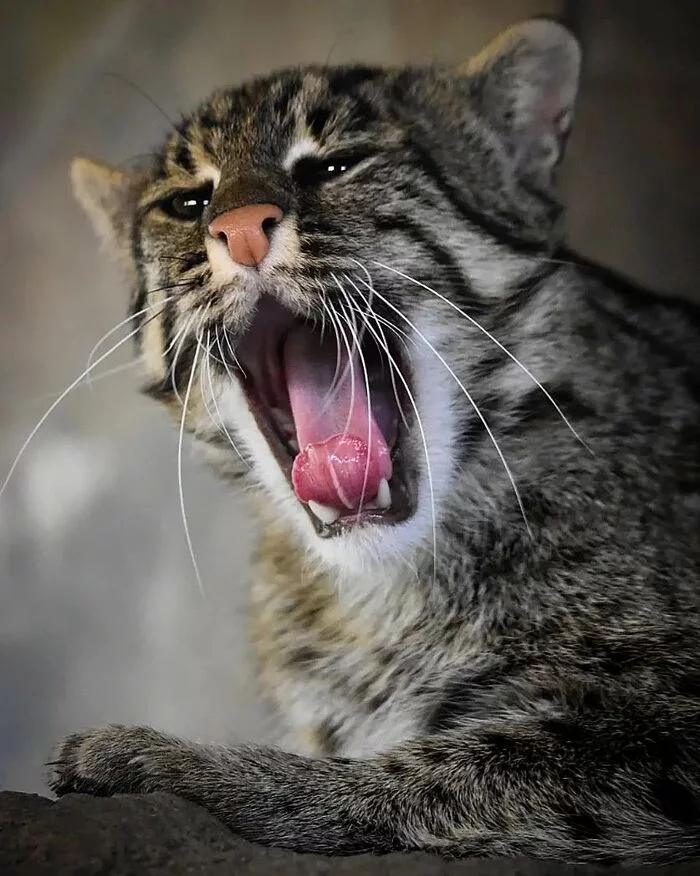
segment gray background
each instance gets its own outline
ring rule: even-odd
[[[504,26],[533,12],[563,12],[575,21],[588,51],[582,99],[565,172],[573,244],[663,290],[693,295],[700,266],[699,79],[696,2],[653,3],[594,0],[579,3],[435,0],[220,0],[27,0],[0,3],[0,266],[0,473],[4,476],[24,439],[55,397],[80,373],[95,342],[123,318],[126,295],[116,273],[99,253],[88,225],[70,197],[67,172],[70,156],[81,151],[118,163],[150,149],[168,127],[163,115],[127,79],[173,116],[190,107],[211,89],[284,64],[308,61],[461,61]],[[177,435],[156,405],[139,396],[126,345],[97,368],[94,388],[78,387],[56,410],[34,438],[0,502],[0,787],[41,790],[41,761],[54,739],[79,725],[110,720],[148,722],[176,732],[211,738],[261,739],[275,731],[256,699],[246,648],[245,583],[250,531],[242,500],[184,454],[183,479],[189,522],[206,592],[201,599],[187,552],[177,494]]]

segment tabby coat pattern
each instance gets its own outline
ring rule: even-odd
[[[58,793],[174,792],[205,807],[246,838],[302,851],[337,854],[427,848],[454,855],[530,855],[572,861],[644,863],[677,860],[700,853],[700,315],[689,305],[643,291],[564,249],[555,178],[571,122],[580,61],[576,40],[555,21],[535,20],[515,26],[460,70],[316,67],[288,70],[216,94],[176,127],[151,163],[128,174],[79,158],[72,170],[77,194],[132,283],[132,322],[149,392],[206,448],[224,476],[247,485],[261,525],[252,594],[253,631],[260,677],[288,732],[278,747],[197,745],[148,728],[113,726],[76,733],[62,742],[52,757],[50,785]],[[331,339],[342,362],[344,340],[366,364],[368,417],[391,376],[392,426],[383,432],[394,473],[358,511],[300,501],[291,461],[299,450],[254,390],[260,349],[300,324]],[[215,230],[252,205],[275,207],[263,224]],[[240,255],[240,231],[262,249],[263,257]]]

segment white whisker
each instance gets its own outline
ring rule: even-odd
[[[205,598],[205,594],[197,561],[195,556],[185,508],[182,472],[182,453],[186,416],[195,374],[197,368],[200,346],[198,341],[194,354],[189,378],[182,410],[182,415],[180,424],[177,459],[178,487],[180,507],[187,545],[201,595]]]
[[[249,465],[233,440],[225,424],[220,412],[215,392],[214,391],[211,373],[211,366],[209,353],[211,349],[211,341],[208,346],[206,362],[210,392],[220,427],[225,434],[232,448],[244,464],[249,468]],[[216,338],[220,350],[220,342],[218,329],[218,325],[216,328]],[[223,367],[227,368],[226,363]],[[209,332],[207,337],[210,337]],[[216,424],[212,417],[213,422]]]
[[[108,331],[95,343],[88,356],[86,366],[89,370],[93,357],[102,344],[122,327],[138,317],[143,315],[153,308],[162,306],[175,297],[173,294],[151,304],[147,305],[142,309],[128,316]],[[190,284],[182,283],[178,284],[176,283],[157,288],[146,292],[146,296],[173,288],[177,286],[184,286]],[[88,385],[91,381],[87,379]]]
[[[362,367],[365,385],[367,408],[367,455],[364,474],[363,483],[356,520],[359,522],[365,497],[368,478],[372,443],[372,426],[371,395],[367,365],[361,345],[361,338],[358,332],[356,317],[351,309],[352,323],[347,316],[347,312],[343,305],[343,312],[354,341]],[[334,274],[330,274],[346,300],[350,300],[347,292]]]
[[[220,430],[220,424],[214,417],[209,406],[205,390],[204,378],[206,368],[210,365],[211,353],[211,343],[212,345],[210,330],[207,330],[207,344],[205,345],[200,337],[197,338],[197,343],[202,352],[202,360],[200,364],[199,375],[199,383],[201,399],[209,419],[214,426],[217,432]],[[213,399],[213,388],[209,371],[209,380],[210,392]]]
[[[341,363],[341,342],[337,324],[337,316],[328,302],[325,290],[322,290],[322,294],[321,303],[323,308],[323,312],[328,314],[335,335],[336,345],[336,362],[334,374],[329,388],[326,394],[323,405],[321,409],[321,414],[325,411],[327,406],[337,393]],[[347,374],[347,365],[343,375]]]
[[[221,338],[217,326],[216,333],[216,339],[219,352],[220,356],[220,360],[224,366],[227,375],[232,382],[236,379],[231,371],[224,352],[221,342]],[[228,343],[229,347],[230,347],[230,342]],[[225,328],[224,331],[225,334]]]
[[[70,392],[78,386],[89,373],[137,333],[141,327],[136,327],[99,357],[95,361],[90,367],[83,370],[79,376],[58,396],[31,431],[20,448],[0,488],[0,498],[4,493],[5,489],[31,441],[49,417],[62,401],[68,396]]]
[[[409,326],[434,354],[450,374],[465,396],[484,427],[500,459],[511,485],[529,536],[534,538],[530,527],[519,490],[507,461],[488,423],[473,398],[449,364],[418,328],[394,305],[374,288],[374,294],[402,319],[406,322]],[[364,279],[358,278],[363,285],[369,285]]]
[[[232,346],[228,332],[224,325],[223,330],[224,337],[231,357],[240,371],[244,379],[247,379],[245,371]],[[218,347],[225,365],[227,369],[227,373],[233,378],[229,371],[225,361],[225,357],[223,351],[220,341],[218,341]],[[217,329],[217,339],[218,337],[218,327]]]
[[[96,383],[134,368],[140,363],[136,358],[135,360],[119,365],[101,372],[94,376],[92,376],[89,385],[86,380],[82,387],[77,385],[76,390],[91,387]],[[56,398],[58,392],[50,392],[31,398],[22,400],[22,404],[29,406],[36,404],[43,403]]]
[[[388,341],[384,328],[384,324],[397,335],[397,340],[401,342],[408,356],[409,353],[407,340],[412,340],[406,333],[400,330],[397,331],[395,326],[387,320],[383,318],[372,309],[371,303],[371,299],[364,299],[362,291],[347,274],[343,274],[344,278],[351,284],[359,296],[365,300],[367,304],[367,309],[377,327],[376,331],[381,335],[381,339],[377,336],[376,332],[372,332],[374,336],[380,343],[385,350],[388,350]],[[399,397],[398,390],[396,385],[395,370],[393,363],[389,370],[393,393],[399,413],[403,422],[404,426],[408,428],[408,424],[403,410],[403,406]],[[360,314],[366,319],[368,318],[365,314]],[[368,324],[367,329],[372,330]]]
[[[187,320],[175,333],[168,346],[164,349],[163,354],[165,356],[170,353],[192,324],[196,315],[191,314]]]
[[[335,323],[342,337],[343,343],[348,355],[348,362],[343,373],[343,382],[349,368],[351,385],[351,394],[350,405],[343,432],[343,436],[347,435],[348,430],[354,407],[356,389],[355,376],[355,370],[353,366],[353,352],[346,333],[340,318],[333,305],[328,300],[326,303],[330,317],[335,319]],[[332,383],[323,405],[322,410],[324,410],[329,402],[337,393],[340,387],[340,381],[338,386],[334,386]]]
[[[433,556],[433,581],[437,579],[437,524],[433,477],[426,435],[418,407],[410,387],[399,366],[391,352],[387,339],[380,327],[376,331],[367,320],[367,327],[381,346],[390,364],[390,372],[393,378],[394,370],[402,383],[415,415],[417,424],[420,432],[425,457],[431,505]],[[405,426],[408,427],[396,387],[394,382],[394,391],[398,409],[402,416]],[[364,297],[361,290],[346,274],[346,279],[352,284],[359,296]],[[369,300],[367,300],[368,310],[375,316]]]
[[[177,385],[177,363],[183,349],[185,343],[192,327],[200,315],[200,307],[195,307],[192,312],[188,320],[177,334],[175,340],[170,344],[166,353],[173,349],[177,343],[170,368],[171,383],[174,393],[181,405],[184,404]]]
[[[217,325],[216,332],[216,337],[218,349],[221,357],[221,361],[228,377],[234,383],[237,379],[231,370],[225,356],[221,343],[218,327]],[[241,460],[243,457],[234,444],[234,448],[241,456]],[[237,359],[235,359],[237,365],[240,369],[241,367]],[[230,350],[230,342],[227,337],[227,343]],[[245,379],[245,372],[241,369],[242,373]]]
[[[380,267],[401,277],[431,293],[448,305],[466,319],[487,337],[517,365],[543,393],[576,439],[593,455],[593,452],[586,442],[580,436],[549,392],[524,364],[514,355],[494,336],[473,317],[443,295],[420,281],[411,277],[403,272],[380,262],[374,262]]]
[[[321,314],[321,323],[320,334],[321,342],[322,344],[325,337],[326,321],[326,306],[325,308],[326,291],[320,280],[316,279],[315,284],[318,287],[322,305]]]
[[[350,370],[351,392],[350,404],[343,432],[343,436],[347,435],[350,422],[354,411],[356,391],[356,379],[354,363],[354,350],[349,341],[338,312],[336,311],[338,318],[338,327],[342,336],[348,355],[348,364],[347,366]],[[357,342],[353,337],[353,345]],[[331,305],[332,309],[335,310],[335,306]]]
[[[95,383],[107,378],[137,367],[140,363],[138,358],[106,370],[102,371],[95,375],[91,375],[91,380],[89,386],[91,386]],[[88,387],[87,381],[84,386]]]
[[[207,340],[206,347],[198,338],[198,343],[202,351],[203,359],[200,368],[200,391],[203,403],[207,414],[210,420],[217,432],[223,432],[234,450],[241,460],[245,462],[240,452],[233,441],[224,423],[219,410],[213,383],[211,372],[211,365],[213,340],[211,337],[211,331],[207,329]],[[216,415],[215,417],[208,403],[204,384],[205,370],[207,375],[210,396],[214,404]]]

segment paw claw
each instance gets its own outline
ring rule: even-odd
[[[103,728],[94,728],[69,734],[54,748],[46,763],[46,784],[58,797],[70,793],[87,793],[105,795],[131,790],[139,790],[139,785],[142,781],[142,773],[136,762],[148,742],[148,734],[153,731],[111,725]]]
[[[49,758],[46,763],[46,783],[52,792],[60,796],[77,790],[79,775],[80,748],[84,739],[89,737],[93,731],[88,730],[81,732],[73,733],[66,737],[54,747]]]

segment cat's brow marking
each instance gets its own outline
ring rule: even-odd
[[[218,187],[221,177],[221,171],[211,164],[204,162],[198,162],[198,175],[213,183],[214,189]]]
[[[318,155],[319,153],[319,144],[310,137],[306,136],[292,144],[284,158],[282,164],[285,170],[289,171],[300,159],[304,157]]]

